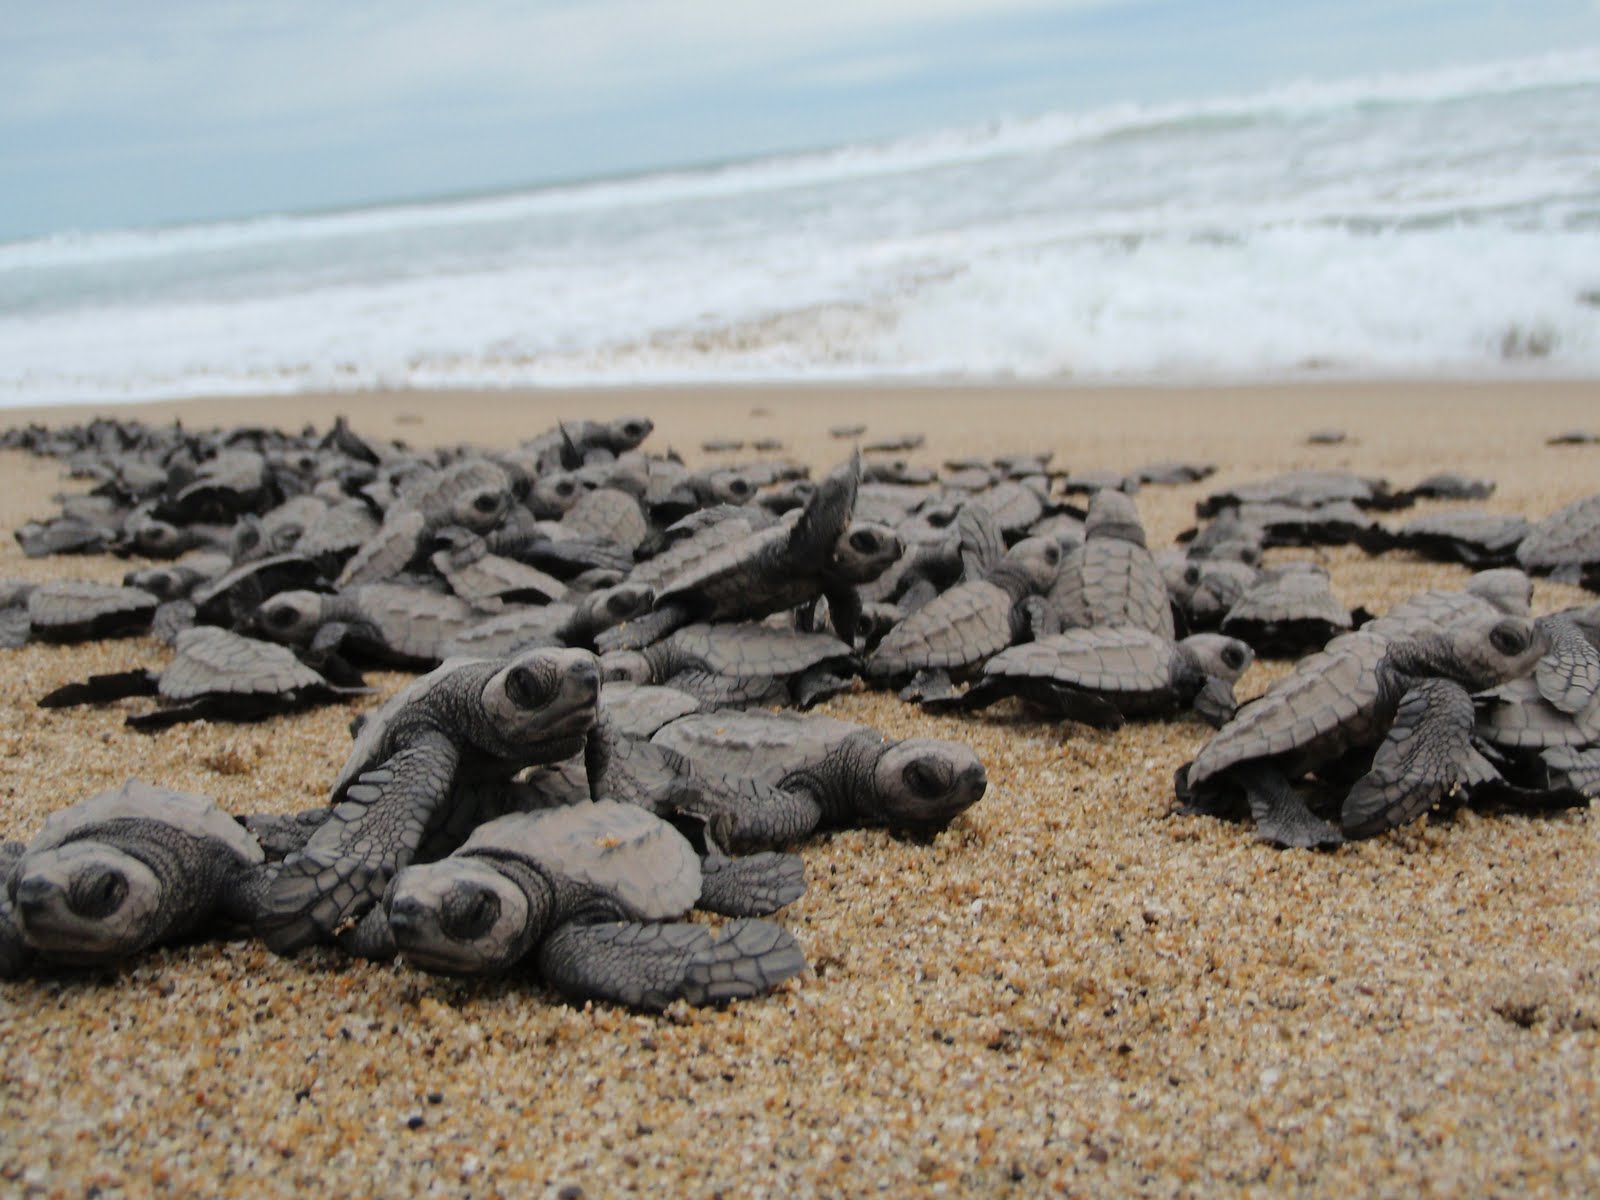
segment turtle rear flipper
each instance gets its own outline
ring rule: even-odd
[[[705,1005],[757,995],[805,969],[805,959],[793,937],[781,927],[760,920],[743,920],[729,923],[717,937],[707,926],[688,923],[648,923],[619,922],[564,926],[545,941],[539,952],[539,970],[546,980],[574,1000],[599,999],[638,1008],[658,1010],[680,998],[694,1005]]]
[[[1341,824],[1347,837],[1368,837],[1407,824],[1462,788],[1471,788],[1500,778],[1499,773],[1471,744],[1474,715],[1472,699],[1460,685],[1445,679],[1425,679],[1412,686],[1402,697],[1388,735],[1375,754],[1370,770],[1352,786],[1341,809]]]
[[[64,685],[50,692],[38,701],[38,707],[56,708],[108,702],[129,697],[157,694],[159,675],[142,668],[129,671],[94,675],[83,681]]]
[[[696,907],[704,911],[735,917],[766,916],[799,898],[807,890],[803,860],[797,855],[774,852],[763,852],[735,859],[715,854],[702,859],[702,891]]]
[[[823,819],[822,805],[802,789],[781,787],[755,779],[710,779],[700,776],[701,790],[683,805],[684,810],[705,820],[708,832],[718,845],[737,851],[751,851],[789,844],[810,834]]]
[[[303,849],[287,857],[267,892],[261,920],[267,945],[283,955],[335,934],[377,902],[390,877],[413,857],[423,838],[438,798],[449,791],[460,751],[448,738],[435,737],[396,753],[377,768],[361,773],[347,788],[324,825],[308,839]]]
[[[1280,847],[1309,849],[1338,845],[1345,840],[1340,830],[1315,815],[1281,772],[1269,767],[1254,765],[1234,771],[1235,781],[1244,789],[1259,839]]]

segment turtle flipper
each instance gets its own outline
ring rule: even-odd
[[[17,920],[14,905],[10,894],[9,877],[26,850],[26,844],[19,841],[0,843],[0,979],[14,979],[23,976],[33,957],[33,951],[27,944]]]
[[[807,890],[803,860],[797,855],[774,852],[764,852],[753,855],[733,858],[714,853],[702,860],[702,891],[696,907],[704,911],[735,917],[765,916],[799,898]]]
[[[787,845],[810,834],[821,821],[823,813],[820,804],[801,789],[780,788],[757,780],[709,780],[698,776],[702,788],[682,803],[683,810],[705,820],[710,836],[720,845],[739,852],[747,852]]]
[[[664,638],[691,620],[692,615],[686,606],[669,600],[659,605],[655,610],[596,634],[594,641],[598,652],[603,653],[618,650],[640,650]]]
[[[635,1008],[659,1010],[679,998],[698,1006],[757,995],[805,969],[805,958],[791,934],[779,926],[758,919],[729,922],[718,937],[708,926],[689,923],[613,923],[563,926],[547,939],[539,951],[539,969],[545,979],[574,1000],[601,999]]]
[[[108,702],[129,697],[157,694],[158,674],[142,668],[124,672],[94,675],[83,681],[64,685],[48,693],[37,702],[39,707],[46,708],[68,707]]]
[[[1536,664],[1534,676],[1540,695],[1558,710],[1569,715],[1578,714],[1593,702],[1600,689],[1600,651],[1584,635],[1570,618],[1548,618],[1540,622],[1550,641],[1550,649]]]
[[[277,953],[288,953],[338,933],[377,902],[390,877],[412,858],[438,808],[450,791],[460,751],[447,738],[434,738],[400,751],[350,784],[326,821],[298,852],[287,857],[268,891],[261,920],[267,945]]]
[[[1259,839],[1286,848],[1316,848],[1341,844],[1345,839],[1339,830],[1310,811],[1304,800],[1278,770],[1255,765],[1235,771],[1234,779],[1245,791]]]
[[[1471,744],[1474,715],[1472,699],[1460,685],[1448,680],[1432,678],[1415,683],[1402,697],[1388,735],[1375,754],[1370,770],[1353,784],[1342,806],[1341,823],[1346,837],[1368,837],[1408,823],[1460,789],[1500,778],[1498,773]]]

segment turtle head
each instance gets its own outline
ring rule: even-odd
[[[462,974],[485,974],[507,969],[524,956],[542,930],[549,898],[541,892],[536,905],[518,883],[481,858],[457,855],[434,863],[406,867],[397,874],[386,896],[388,925],[399,952],[417,966],[427,971]]]
[[[600,657],[600,667],[603,681],[607,683],[624,682],[645,685],[652,683],[654,674],[653,669],[648,659],[642,652],[633,650],[608,651]]]
[[[971,748],[962,743],[933,739],[917,738],[904,740],[885,749],[874,766],[874,790],[883,816],[890,824],[943,825],[984,796],[987,784],[986,770]]]
[[[1113,538],[1131,542],[1141,546],[1146,545],[1146,535],[1135,503],[1130,496],[1119,490],[1104,487],[1091,496],[1085,524],[1085,539]]]
[[[1221,679],[1231,684],[1237,681],[1253,662],[1255,656],[1253,648],[1241,640],[1214,633],[1204,633],[1188,636],[1179,644],[1206,676]]]
[[[876,579],[900,558],[903,547],[898,535],[888,526],[872,522],[853,522],[835,542],[829,573],[843,582],[854,584],[866,583]]]
[[[1531,612],[1533,585],[1528,575],[1519,568],[1505,567],[1475,572],[1464,586],[1463,590],[1488,602],[1502,613],[1512,616],[1528,616]]]
[[[594,654],[578,649],[546,649],[531,650],[515,657],[489,679],[481,693],[483,708],[496,738],[515,747],[581,736],[597,723],[600,682],[599,662]]]
[[[608,443],[614,453],[620,454],[639,447],[654,429],[653,420],[644,416],[626,416],[610,421],[607,426]]]
[[[583,602],[597,630],[610,628],[623,622],[641,616],[649,611],[654,601],[654,590],[646,584],[624,582],[592,593]]]
[[[159,932],[160,915],[166,890],[159,876],[145,862],[105,842],[84,839],[25,856],[10,883],[11,896],[26,942],[35,949],[61,961],[90,964],[115,960],[144,948]]]
[[[133,535],[134,549],[140,554],[154,558],[170,558],[181,552],[187,541],[185,533],[175,525],[166,521],[151,518],[138,523]]]
[[[1436,674],[1459,681],[1469,692],[1481,691],[1529,674],[1549,647],[1548,636],[1531,620],[1523,617],[1488,615],[1460,621],[1446,630],[1417,639],[1423,669],[1413,674]],[[1390,649],[1390,656],[1404,653],[1403,643]]]
[[[1025,594],[1042,594],[1049,591],[1058,577],[1063,556],[1060,545],[1053,537],[1033,536],[1021,540],[1008,550],[1001,564],[1005,572],[1015,578]]]
[[[510,508],[513,497],[510,487],[499,484],[489,484],[468,489],[452,501],[446,523],[480,533],[489,531],[501,524]]]
[[[254,616],[254,626],[263,635],[277,642],[298,645],[309,644],[322,623],[325,597],[315,592],[295,590],[278,593],[258,607]]]

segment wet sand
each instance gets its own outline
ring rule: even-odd
[[[1593,814],[1459,816],[1325,854],[1272,851],[1238,825],[1172,814],[1171,775],[1208,733],[1193,720],[1146,724],[1112,734],[1029,719],[1011,704],[978,718],[926,717],[886,695],[837,698],[823,710],[901,736],[928,734],[970,741],[990,769],[990,794],[928,844],[863,830],[823,835],[803,845],[811,890],[780,916],[805,948],[813,969],[766,999],[648,1017],[605,1006],[573,1008],[533,981],[453,982],[320,950],[282,961],[248,940],[161,950],[119,971],[0,984],[0,1192],[171,1194],[631,1194],[759,1196],[974,1194],[1583,1194],[1600,1189],[1600,839]],[[819,471],[849,453],[827,427],[859,420],[866,440],[920,430],[928,439],[913,461],[1048,448],[1069,468],[1132,468],[1159,458],[1210,459],[1222,469],[1201,485],[1145,488],[1138,501],[1155,546],[1193,523],[1193,503],[1212,489],[1295,467],[1350,467],[1406,484],[1443,468],[1495,478],[1500,488],[1483,507],[1535,516],[1600,489],[1600,446],[1545,447],[1551,433],[1600,426],[1600,383],[1369,384],[1209,389],[745,388],[247,398],[102,410],[192,425],[328,423],[343,411],[360,433],[430,443],[506,444],[570,418],[644,412],[657,422],[649,447],[702,464],[706,437],[775,437]],[[32,702],[62,681],[165,661],[153,640],[8,651],[0,675],[0,837],[29,837],[50,811],[134,776],[213,796],[230,811],[291,810],[318,803],[346,755],[349,718],[376,698],[253,726],[196,725],[149,737],[120,724],[135,702],[46,713]],[[1460,582],[1465,569],[1340,549],[1274,553],[1323,560],[1345,602],[1380,609],[1421,588]],[[52,511],[51,493],[78,487],[51,462],[4,454],[0,514],[7,528]],[[108,558],[29,561],[7,540],[0,576],[118,578],[129,563]],[[1584,600],[1585,593],[1541,582],[1539,612]],[[82,411],[0,413],[0,422],[83,420]],[[1308,431],[1333,427],[1350,435],[1338,446],[1306,446]],[[1257,665],[1239,689],[1254,695],[1283,664]],[[374,674],[384,694],[406,677]]]

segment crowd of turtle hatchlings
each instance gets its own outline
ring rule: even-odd
[[[1257,836],[1280,847],[1335,847],[1462,804],[1548,809],[1581,806],[1600,793],[1600,604],[1534,617],[1530,571],[1600,590],[1600,494],[1534,520],[1460,508],[1405,520],[1416,498],[1484,499],[1493,482],[1439,474],[1405,490],[1342,471],[1299,471],[1209,495],[1177,546],[1151,550],[1137,506],[1139,488],[1207,479],[1211,465],[1167,461],[1122,474],[1053,471],[1047,454],[949,462],[939,471],[852,451],[822,477],[777,456],[691,472],[676,455],[645,452],[649,419],[569,422],[506,451],[464,447],[425,452],[360,436],[341,419],[324,435],[246,428],[200,433],[128,422],[10,430],[0,445],[58,458],[91,488],[15,534],[27,556],[108,553],[144,560],[122,584],[0,582],[0,643],[142,635],[171,647],[152,667],[65,683],[38,699],[47,708],[149,696],[125,721],[154,735],[182,720],[253,720],[368,693],[364,669],[404,667],[418,676],[354,723],[349,755],[320,807],[291,815],[225,814],[210,800],[137,779],[51,815],[30,842],[0,846],[0,977],[120,961],[158,943],[244,927],[282,955],[315,943],[456,975],[528,971],[568,994],[649,1009],[757,996],[807,966],[800,945],[773,915],[805,891],[802,844],[817,828],[864,825],[937,830],[985,795],[987,771],[969,745],[932,738],[899,739],[807,709],[848,688],[888,689],[932,712],[969,712],[1012,699],[1036,719],[1116,730],[1129,719],[1200,719],[1217,730],[1174,781],[1183,811],[1251,822]],[[1460,589],[1425,592],[1376,615],[1342,605],[1323,567],[1266,550],[1347,543],[1461,562],[1477,570]],[[1294,660],[1289,671],[1241,708],[1233,686],[1258,655]]]

